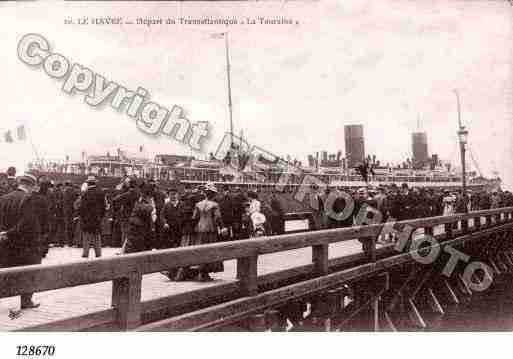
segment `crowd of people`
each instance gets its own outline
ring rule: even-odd
[[[45,176],[37,178],[30,174],[16,176],[14,169],[10,169],[7,176],[0,180],[0,267],[13,267],[40,263],[51,247],[82,247],[82,257],[89,258],[91,246],[96,257],[102,257],[102,248],[106,246],[120,247],[119,255],[137,252],[211,243],[284,233],[284,208],[274,193],[268,203],[260,201],[256,192],[224,186],[220,192],[213,183],[193,187],[161,189],[153,179],[126,178],[117,188],[99,188],[97,179],[90,175],[81,186],[70,181],[55,183]],[[210,273],[223,271],[223,263],[214,263],[207,265],[162,272],[172,280],[180,281],[187,280],[211,281]],[[32,308],[40,304],[32,302],[32,294],[21,295],[21,309]]]
[[[357,224],[357,217],[361,207],[365,205],[377,210],[381,215],[381,221],[393,220],[398,221],[419,218],[465,213],[469,211],[483,210],[496,208],[513,206],[513,194],[509,191],[497,191],[489,192],[485,190],[476,191],[470,190],[466,191],[416,187],[411,188],[404,182],[400,187],[396,185],[361,188],[357,190],[348,190],[328,188],[321,190],[318,186],[313,185],[315,209],[313,213],[314,225],[316,229],[348,227]],[[344,196],[334,196],[335,200],[330,204],[334,213],[340,213],[349,207],[353,210],[341,220],[329,215],[327,204],[332,191],[343,191],[350,195],[353,206],[348,203]]]
[[[198,245],[285,233],[285,206],[281,195],[274,191],[263,201],[263,193],[226,185],[219,190],[213,183],[195,186],[162,188],[152,179],[127,178],[115,188],[99,188],[97,179],[90,175],[82,185],[69,181],[55,183],[45,176],[37,178],[27,173],[17,177],[14,168],[10,168],[5,177],[0,177],[0,267],[8,267],[39,264],[51,247],[82,247],[82,257],[89,258],[91,246],[96,257],[101,257],[103,246],[119,247],[119,255],[137,252]],[[314,203],[310,229],[340,228],[358,224],[357,215],[364,204],[376,209],[381,213],[384,221],[390,218],[398,220],[444,215],[513,205],[513,195],[510,191],[484,192],[445,191],[433,189],[411,188],[404,184],[400,187],[396,186],[371,188],[361,188],[356,191],[344,191],[351,197],[337,196],[334,202],[328,203],[333,188],[321,189],[314,185],[310,192],[310,203]],[[212,281],[211,273],[223,271],[223,262],[186,268],[175,268],[162,273],[174,281],[191,280]],[[352,200],[351,212],[341,220],[328,215],[328,205],[338,214],[348,207],[347,198]],[[32,293],[21,295],[21,309],[33,308],[39,305],[32,300]]]

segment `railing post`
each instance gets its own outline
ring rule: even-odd
[[[495,221],[496,224],[500,224],[501,222],[501,213],[497,213],[494,215]]]
[[[317,275],[323,275],[328,274],[328,268],[329,244],[322,244],[320,245],[316,245],[312,246],[312,261],[314,265],[314,273]]]
[[[243,296],[253,296],[258,294],[257,271],[257,266],[258,256],[253,256],[249,257],[237,258],[237,277],[240,281],[240,288]]]
[[[452,223],[445,223],[444,226],[444,230],[446,235],[446,239],[452,239],[453,237],[453,225],[455,225],[451,222]]]
[[[485,216],[486,222],[486,226],[489,227],[492,225],[492,217],[491,215],[487,215]]]
[[[117,319],[120,330],[131,330],[141,325],[141,295],[142,273],[134,273],[126,277],[118,278],[113,280],[112,289],[112,305],[117,311]]]
[[[359,239],[362,244],[362,249],[364,253],[368,258],[370,262],[375,262],[376,260],[376,248],[377,238],[375,237],[364,237],[360,239]],[[408,247],[409,249],[410,240],[408,240]]]
[[[461,229],[463,234],[464,234],[468,233],[468,229],[469,225],[468,219],[462,219],[461,222]]]
[[[474,229],[475,231],[479,231],[481,227],[481,218],[479,215],[478,217],[474,217],[473,219],[474,225]]]

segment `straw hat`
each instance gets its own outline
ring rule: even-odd
[[[23,183],[28,184],[33,186],[37,185],[37,181],[36,177],[30,174],[26,173],[23,173],[25,174],[16,177],[17,182],[19,183]]]
[[[216,193],[218,192],[216,187],[215,187],[214,183],[210,182],[209,182],[207,183],[206,183],[205,187],[205,191],[210,191]]]

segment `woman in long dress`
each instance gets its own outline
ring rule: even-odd
[[[213,184],[209,183],[205,186],[205,194],[206,198],[197,203],[194,208],[193,219],[198,221],[195,227],[195,232],[192,239],[192,244],[197,245],[208,244],[217,242],[219,239],[220,228],[224,229],[221,231],[226,231],[222,222],[220,209],[218,203],[213,200],[217,194],[217,189]],[[202,281],[211,281],[210,273],[215,272],[222,272],[224,269],[223,262],[215,262],[198,266],[198,273],[197,280]]]
[[[152,189],[148,183],[144,183],[141,188],[141,195],[134,205],[133,209],[128,222],[129,226],[124,251],[123,253],[133,253],[147,250],[147,244],[155,227],[156,217],[156,209],[152,201],[151,193]]]

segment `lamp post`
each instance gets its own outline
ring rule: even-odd
[[[460,151],[462,171],[462,185],[463,197],[465,201],[467,197],[466,170],[466,162],[465,158],[466,150],[465,146],[466,146],[468,138],[468,132],[462,124],[461,119],[461,115],[460,100],[458,91],[455,89],[454,91],[457,99],[458,119],[459,129],[457,133],[460,145]],[[465,205],[465,212],[468,212],[468,207],[466,202]]]

